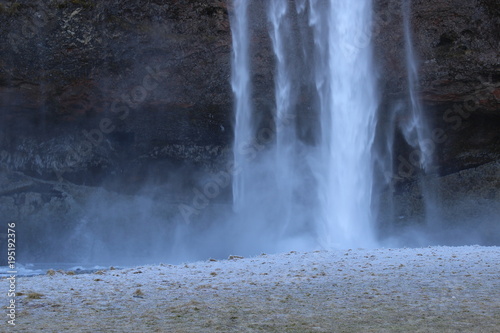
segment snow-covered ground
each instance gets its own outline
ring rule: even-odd
[[[169,265],[147,266],[119,270],[111,268],[88,274],[49,271],[46,275],[30,277],[18,277],[16,281],[16,326],[10,327],[5,309],[0,331],[31,332],[459,332],[500,332],[500,247],[467,246],[463,247],[434,247],[411,249],[355,249],[262,255],[251,258],[234,258],[222,261],[207,261],[175,266]],[[10,283],[3,277],[0,283],[3,306],[8,304],[7,292]]]

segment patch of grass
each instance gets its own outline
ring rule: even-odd
[[[29,299],[40,299],[44,297],[45,295],[39,293],[33,292],[29,292],[31,293],[26,294],[26,298]]]
[[[144,294],[141,289],[137,289],[134,293],[133,295],[137,297],[141,297],[145,295]]]

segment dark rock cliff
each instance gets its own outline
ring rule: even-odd
[[[444,133],[441,139],[435,141],[437,162],[441,168],[440,173],[444,174],[479,165],[498,159],[500,155],[500,138],[498,132],[500,117],[500,59],[499,54],[500,44],[500,7],[498,2],[481,0],[471,1],[450,0],[428,1],[413,0],[411,15],[414,47],[419,61],[420,95],[432,130]],[[382,75],[385,99],[393,100],[406,90],[406,69],[402,60],[404,52],[404,45],[401,9],[397,1],[379,0],[376,4],[378,14],[375,21],[379,28],[375,36],[377,52]]]
[[[232,136],[231,125],[232,96],[229,83],[231,40],[227,9],[223,2],[183,1],[49,1],[3,1],[0,5],[2,43],[0,47],[0,85],[2,166],[48,179],[67,179],[77,183],[98,184],[104,176],[120,173],[124,180],[144,176],[158,160],[174,165],[186,160],[195,164],[210,165],[223,156]]]
[[[179,172],[195,176],[218,171],[231,157],[233,98],[230,85],[231,67],[231,35],[229,20],[232,9],[228,1],[171,0],[167,1],[120,0],[102,1],[70,0],[33,1],[23,0],[15,1],[0,0],[0,188],[0,220],[21,221],[18,232],[23,235],[24,253],[37,253],[40,259],[56,252],[55,260],[81,260],[64,256],[59,248],[47,239],[68,239],[68,249],[87,244],[78,233],[84,222],[93,231],[92,244],[112,241],[103,229],[103,220],[115,229],[131,234],[140,234],[138,220],[152,224],[153,235],[144,235],[141,244],[152,242],[149,236],[164,239],[173,231],[165,223],[178,211],[175,202],[183,201],[181,189],[188,189],[187,201],[192,199],[193,180],[178,177]],[[413,38],[419,64],[420,85],[418,92],[434,135],[433,142],[440,180],[431,179],[435,195],[448,208],[443,217],[452,221],[479,221],[479,233],[495,233],[495,223],[489,218],[500,213],[500,172],[498,165],[500,154],[500,6],[497,0],[413,0],[411,14]],[[381,93],[380,121],[391,120],[394,108],[407,99],[407,81],[401,0],[374,0],[375,14],[372,32]],[[422,191],[415,179],[418,167],[410,162],[413,149],[406,144],[401,134],[395,133],[393,192],[381,197],[381,230],[393,228],[384,224],[397,218],[418,221],[424,210]],[[251,26],[253,88],[254,104],[265,114],[271,113],[274,107],[272,75],[274,64],[263,0],[254,0]],[[112,192],[137,193],[144,184],[166,184],[168,191],[151,192],[146,202]],[[144,206],[151,208],[152,215],[143,215]],[[499,240],[489,237],[485,243],[494,244]],[[393,203],[398,207],[391,213],[389,208]],[[99,217],[107,208],[113,212]],[[299,100],[308,98],[305,90]],[[107,189],[94,189],[101,184]],[[404,113],[396,122],[404,121]]]
[[[125,183],[133,190],[148,179],[165,180],[169,175],[164,171],[182,168],[217,170],[229,157],[232,138],[231,46],[229,19],[231,8],[226,1],[161,1],[117,0],[103,2],[76,0],[0,1],[0,37],[4,42],[0,44],[0,164],[4,170],[17,171],[45,180],[63,180],[86,185]],[[439,174],[444,175],[497,160],[500,155],[499,119],[500,79],[499,57],[500,19],[498,2],[490,0],[413,0],[411,13],[413,36],[420,67],[420,95],[433,130],[441,134],[435,145]],[[394,0],[376,0],[373,33],[382,96],[381,115],[388,114],[396,101],[405,99],[406,74],[401,2]],[[251,24],[253,52],[252,60],[255,104],[270,112],[273,108],[272,83],[273,57],[264,13],[257,14]],[[397,135],[396,155],[406,160],[411,151]],[[258,0],[254,10],[259,11],[266,1]]]
[[[105,176],[119,172],[135,175],[151,162],[162,160],[170,164],[185,161],[207,165],[226,156],[231,141],[232,95],[229,83],[231,38],[227,2],[179,1],[63,1],[0,1],[0,36],[4,42],[0,45],[1,161],[5,167],[52,179],[60,178],[62,174],[74,182],[98,183]],[[440,165],[445,174],[498,159],[500,147],[498,133],[500,88],[499,77],[499,4],[494,1],[439,0],[431,2],[413,0],[412,19],[415,47],[420,61],[421,97],[434,127],[446,130],[446,142],[438,144]],[[373,32],[380,71],[382,92],[386,101],[399,98],[405,91],[406,70],[404,60],[404,44],[400,1],[377,0]],[[253,63],[256,102],[266,108],[271,108],[273,84],[266,73],[273,72],[273,63],[267,30],[265,15],[253,15],[259,20],[252,22],[254,50]]]

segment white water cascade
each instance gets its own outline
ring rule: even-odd
[[[409,104],[408,108],[409,117],[407,123],[401,124],[401,128],[407,142],[413,147],[419,150],[419,154],[420,166],[424,171],[429,172],[432,166],[433,158],[434,145],[431,141],[427,121],[424,116],[423,108],[417,95],[418,81],[419,81],[418,72],[418,67],[413,48],[413,44],[411,30],[411,21],[410,17],[411,9],[411,0],[404,0],[402,5],[403,13],[403,20],[405,41],[405,45],[407,72],[408,86]]]
[[[280,0],[269,0],[268,17],[271,26],[270,31],[270,35],[275,56],[276,65],[275,82],[275,113],[274,117],[276,142],[274,161],[271,165],[274,171],[274,175],[276,191],[279,195],[279,203],[281,211],[281,225],[278,229],[282,232],[286,232],[293,220],[293,211],[296,206],[295,199],[295,195],[296,189],[295,185],[298,177],[296,169],[297,160],[296,159],[298,141],[295,127],[293,121],[295,117],[293,108],[294,104],[294,96],[293,77],[290,69],[291,65],[290,58],[291,54],[288,53],[291,33],[290,28],[290,23],[288,17],[288,2]]]
[[[436,167],[434,159],[434,153],[436,145],[432,138],[428,120],[425,116],[423,107],[417,94],[419,86],[418,65],[415,55],[414,50],[411,29],[411,0],[405,0],[402,5],[405,42],[409,103],[408,107],[410,115],[407,122],[401,125],[402,132],[406,140],[414,149],[413,154],[418,156],[419,166],[414,162],[410,155],[410,161],[416,167],[424,171],[425,176],[421,175],[419,178],[419,184],[423,199],[424,209],[424,216],[423,218],[428,230],[436,230],[442,227],[442,220],[440,208],[438,192],[436,187],[439,181],[438,179],[432,178],[435,174]]]
[[[231,20],[231,26],[233,37],[232,73],[231,84],[235,100],[236,107],[234,133],[234,160],[235,170],[238,169],[233,178],[233,202],[236,209],[240,209],[245,201],[245,195],[248,191],[247,187],[249,180],[249,163],[248,159],[242,152],[252,141],[254,133],[252,119],[252,113],[249,50],[248,23],[248,9],[249,1],[243,0],[234,0],[234,9],[235,13]]]
[[[270,0],[266,5],[270,36],[275,58],[274,82],[275,86],[274,136],[271,148],[263,149],[260,159],[242,159],[241,148],[252,140],[254,112],[250,105],[250,75],[249,56],[240,53],[249,51],[248,20],[245,1],[235,0],[232,24],[234,49],[232,85],[236,101],[235,142],[235,162],[243,172],[235,174],[233,185],[234,202],[237,212],[242,207],[260,202],[258,207],[249,208],[245,212],[260,211],[261,215],[251,220],[262,219],[266,211],[273,221],[264,222],[267,233],[275,234],[277,239],[306,228],[313,229],[316,245],[326,248],[371,247],[376,245],[372,211],[373,171],[372,145],[374,138],[378,100],[372,61],[371,30],[372,0],[343,1],[297,1],[295,8],[290,8],[290,2],[285,0]],[[305,28],[301,36],[309,36],[313,41],[302,38],[290,27],[299,25]],[[307,102],[300,104],[297,97],[301,89],[309,93]],[[260,187],[263,175],[274,178]],[[309,132],[309,139],[304,139],[304,132]]]
[[[313,166],[320,178],[318,191],[321,207],[322,245],[329,247],[373,246],[375,241],[373,228],[371,200],[373,183],[371,150],[376,125],[375,116],[378,104],[376,93],[369,32],[372,12],[371,0],[355,1],[339,1],[331,1],[329,8],[324,8],[324,1],[310,1],[310,24],[314,30],[316,55],[315,82],[319,97],[321,136],[319,148],[319,157]]]

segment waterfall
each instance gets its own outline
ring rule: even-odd
[[[310,1],[310,23],[314,31],[316,56],[315,79],[319,99],[321,134],[318,159],[312,167],[318,171],[319,183],[318,191],[321,208],[319,219],[321,225],[322,245],[328,247],[373,246],[375,242],[373,227],[371,200],[373,183],[371,150],[375,131],[375,116],[378,103],[376,93],[370,39],[370,33],[372,9],[370,0],[348,1],[331,1],[329,8],[325,8],[323,1]]]
[[[425,117],[423,107],[417,94],[419,86],[418,66],[415,55],[411,31],[411,0],[406,0],[402,3],[406,59],[407,70],[409,109],[409,114],[408,121],[401,126],[402,132],[406,140],[415,149],[412,154],[418,154],[419,163],[426,176],[420,175],[419,180],[419,185],[423,200],[424,210],[422,217],[428,230],[437,230],[442,227],[442,220],[437,187],[439,182],[438,178],[429,181],[432,176],[434,176],[435,166],[433,159],[433,155],[435,148],[435,144],[432,140],[428,121]],[[417,167],[415,161],[410,157],[410,161]]]
[[[248,25],[248,7],[249,1],[243,0],[234,0],[234,14],[231,18],[231,27],[233,38],[232,71],[231,85],[235,99],[235,114],[234,137],[234,160],[235,170],[239,170],[233,174],[233,202],[236,210],[240,208],[245,201],[246,186],[248,186],[249,160],[245,153],[245,148],[252,144],[253,135],[251,92],[250,71]]]
[[[275,60],[274,83],[274,122],[272,146],[258,152],[259,157],[249,160],[240,154],[258,130],[255,126],[255,111],[251,105],[251,91],[249,55],[248,1],[234,0],[234,10],[231,22],[233,38],[233,76],[231,81],[235,99],[235,120],[234,162],[240,171],[233,176],[234,210],[253,215],[243,217],[265,230],[266,237],[280,241],[289,236],[293,237],[306,229],[313,230],[316,245],[324,248],[371,247],[376,245],[372,212],[373,170],[372,146],[374,138],[378,100],[372,60],[371,30],[372,0],[342,1],[299,0],[293,12],[287,0],[265,1],[271,42]],[[304,101],[298,102],[298,93],[308,94]],[[304,28],[298,33],[291,28],[299,25]]]
[[[409,116],[404,124],[401,125],[402,132],[409,144],[420,151],[420,166],[423,170],[428,172],[432,166],[432,157],[434,148],[434,144],[430,140],[430,136],[427,122],[424,116],[423,109],[419,98],[417,95],[418,83],[419,79],[418,74],[418,67],[413,48],[413,44],[411,30],[411,21],[410,17],[411,11],[411,0],[404,0],[402,5],[403,11],[403,18],[407,71],[409,106]]]
[[[276,193],[279,193],[279,203],[281,211],[281,225],[279,229],[284,232],[290,227],[292,217],[293,207],[296,206],[294,195],[295,189],[294,185],[298,177],[295,168],[296,164],[295,155],[297,148],[297,136],[295,127],[292,121],[295,117],[293,108],[294,98],[289,48],[290,30],[290,24],[287,14],[289,10],[287,1],[277,0],[269,1],[268,18],[271,25],[270,34],[271,39],[276,61],[275,86],[275,126],[276,143],[275,158],[273,170],[276,171],[274,175],[276,187]]]

